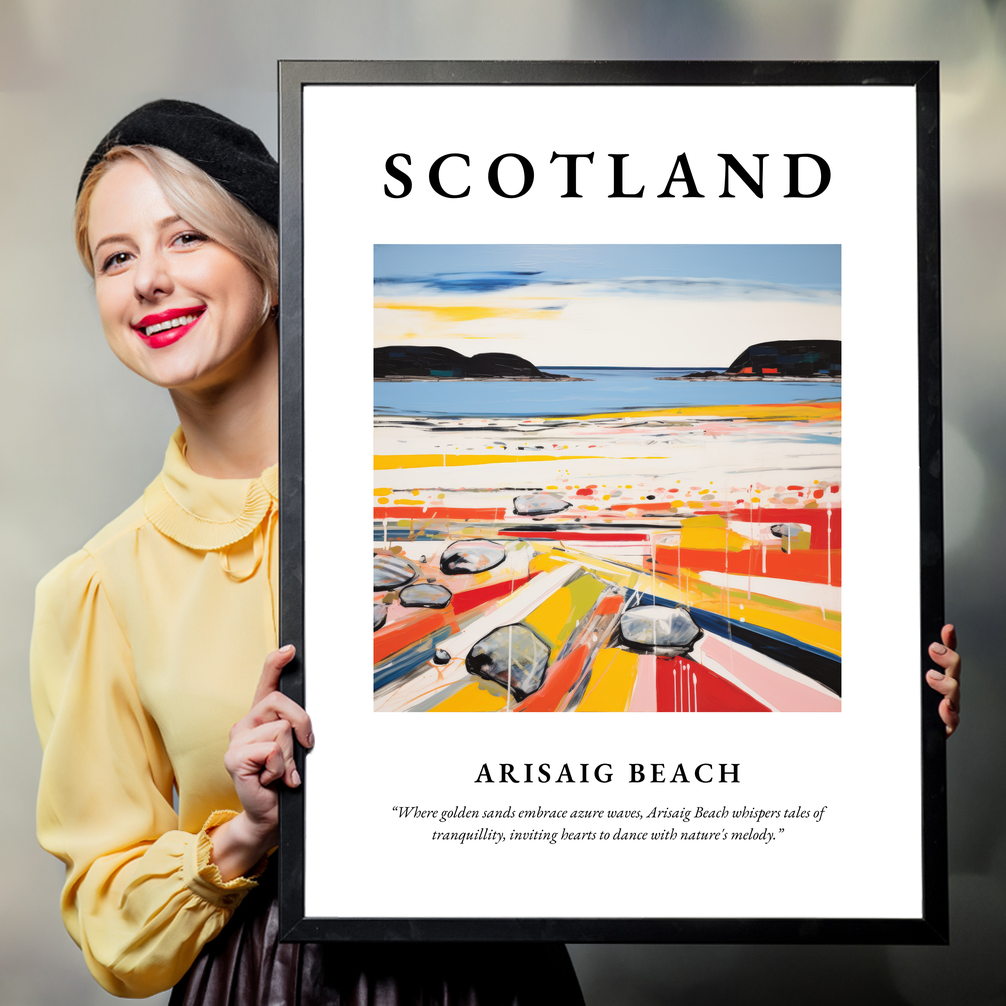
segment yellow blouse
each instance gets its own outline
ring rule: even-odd
[[[184,459],[184,440],[179,429],[170,442],[163,470],[137,502],[39,583],[31,655],[32,694],[36,722],[44,750],[37,814],[39,843],[67,865],[61,903],[65,926],[83,951],[89,969],[103,988],[119,996],[144,997],[171,987],[183,976],[204,944],[217,935],[255,881],[242,877],[225,883],[212,863],[206,830],[236,814],[241,807],[223,762],[230,727],[248,712],[265,656],[276,644],[278,586],[277,525],[278,468],[272,467],[255,480],[218,480],[194,474]]]

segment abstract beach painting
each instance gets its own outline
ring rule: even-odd
[[[374,710],[378,711],[501,712],[827,712],[841,709],[841,251],[836,245],[376,245],[374,251]]]

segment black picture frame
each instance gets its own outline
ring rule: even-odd
[[[310,711],[310,652],[304,648],[304,526],[304,467],[302,127],[302,98],[305,86],[381,85],[475,85],[498,88],[526,85],[630,85],[667,88],[689,85],[770,88],[802,86],[883,88],[897,86],[914,88],[916,117],[918,291],[920,540],[919,544],[921,635],[917,641],[921,706],[922,817],[918,831],[923,867],[923,904],[918,918],[325,918],[305,915],[305,806],[311,795],[311,759],[298,749],[297,760],[304,784],[299,790],[282,790],[279,865],[281,933],[286,941],[503,941],[869,944],[936,944],[948,942],[948,905],[944,729],[937,715],[938,696],[926,686],[927,647],[944,622],[940,343],[939,74],[936,62],[528,62],[280,61],[279,72],[281,193],[280,230],[281,435],[281,568],[280,641],[298,646],[298,656],[283,675],[282,690]]]

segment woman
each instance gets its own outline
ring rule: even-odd
[[[170,392],[181,422],[168,447],[164,468],[139,501],[47,576],[39,586],[32,649],[33,702],[44,753],[38,810],[39,841],[66,864],[62,915],[97,981],[118,996],[147,996],[176,985],[172,1003],[380,1003],[582,1004],[568,956],[561,946],[398,945],[364,946],[278,945],[271,850],[277,842],[277,785],[299,786],[292,741],[313,746],[308,714],[277,690],[278,677],[294,651],[276,647],[277,519],[277,167],[255,134],[198,105],[162,100],[132,112],[106,136],[86,166],[77,198],[76,233],[80,256],[92,275],[106,339],[123,364]],[[949,735],[956,725],[959,661],[949,626],[930,654],[947,673],[930,672],[930,683],[945,696],[940,708]]]
[[[279,945],[270,852],[277,843],[277,785],[299,786],[292,744],[314,744],[307,713],[276,689],[281,671],[294,655],[291,646],[276,650],[278,388],[277,271],[278,172],[276,164],[254,133],[198,105],[161,100],[136,110],[114,127],[87,162],[77,196],[77,249],[91,274],[106,340],[126,367],[170,392],[181,423],[169,445],[163,470],[137,502],[46,577],[39,586],[32,649],[33,703],[44,752],[38,809],[39,839],[67,867],[62,903],[64,921],[100,985],[119,996],[147,996],[176,985],[172,1003],[337,1003],[378,999],[383,1003],[583,1003],[568,956],[561,945],[493,947],[474,945]]]

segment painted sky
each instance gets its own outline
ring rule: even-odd
[[[840,290],[840,245],[775,245],[375,245],[375,278],[417,278],[440,274],[524,270],[541,271],[540,280],[578,281],[650,276],[732,280],[834,291]]]
[[[840,339],[840,245],[376,245],[375,250],[375,345],[405,344],[446,346],[469,356],[483,351],[513,353],[542,366],[726,367],[750,344],[771,339]]]

